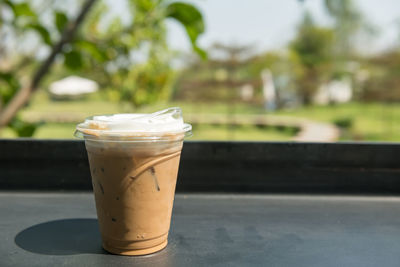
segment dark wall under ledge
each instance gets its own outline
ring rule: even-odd
[[[242,142],[195,142],[187,141],[184,146],[180,166],[177,188],[177,192],[218,192],[239,193],[243,192],[260,193],[310,193],[321,194],[328,193],[347,194],[400,194],[400,144],[370,143],[316,143]],[[0,139],[0,190],[91,190],[90,174],[87,157],[83,141],[67,140],[42,140],[22,139],[16,140]]]

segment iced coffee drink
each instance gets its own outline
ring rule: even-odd
[[[151,114],[121,114],[102,116],[95,116],[78,125],[76,135],[84,138],[88,155],[98,218],[104,249],[114,254],[129,255],[142,255],[152,253],[163,249],[167,244],[167,239],[169,230],[180,157],[184,137],[191,131],[191,126],[183,122],[180,108],[171,108]]]

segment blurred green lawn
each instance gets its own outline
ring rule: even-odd
[[[196,125],[193,129],[193,135],[189,140],[276,140],[288,140],[292,137],[292,133],[289,131],[283,131],[275,128],[267,129],[261,129],[254,127],[246,126],[235,128],[235,131],[231,131],[233,130],[227,126]],[[66,123],[49,123],[40,127],[34,135],[35,138],[66,139],[74,138],[73,135],[76,124]],[[8,138],[17,137],[9,128],[4,132],[2,137]]]
[[[97,114],[106,114],[126,112],[152,112],[172,106],[178,106],[182,108],[185,115],[208,113],[223,114],[227,112],[227,109],[232,107],[225,104],[218,104],[214,105],[206,104],[174,103],[160,103],[134,110],[128,105],[107,101],[105,96],[101,95],[101,93],[92,95],[88,98],[83,100],[65,101],[51,101],[45,92],[38,92],[34,97],[31,103],[21,112],[23,119],[34,120],[40,120],[40,118],[54,117],[62,119],[66,115],[70,117],[83,118]],[[242,126],[233,128],[227,125],[194,125],[192,140],[289,140],[293,135],[293,131],[273,127],[263,128],[258,128],[254,126]],[[57,139],[72,138],[76,123],[64,123],[48,122],[40,126],[35,133],[34,138],[46,138]],[[240,105],[235,108],[235,113],[257,113],[263,111],[258,108],[254,108],[243,105]],[[11,129],[5,129],[2,133],[2,137],[7,138],[17,137]]]
[[[284,110],[268,114],[307,118],[319,121],[329,122],[344,126],[342,133],[341,140],[380,141],[400,141],[400,104],[371,103],[350,103],[341,105],[325,106],[313,106],[292,110]],[[134,110],[128,105],[107,101],[102,92],[83,100],[67,101],[51,101],[45,92],[40,91],[34,97],[32,103],[21,112],[22,117],[29,120],[37,120],[41,118],[58,117],[62,118],[66,116],[80,119],[97,114],[107,114],[125,112],[151,112],[173,106],[181,106],[186,120],[190,121],[191,114],[261,114],[265,113],[262,107],[240,104],[220,103],[216,104],[196,103],[160,103]],[[274,127],[260,128],[253,126],[246,126],[234,127],[226,125],[195,125],[192,140],[289,140],[294,134],[293,130],[278,129]],[[53,121],[40,126],[34,136],[36,138],[73,138],[75,123],[58,123]],[[10,129],[5,129],[2,133],[2,138],[16,137]]]
[[[277,113],[282,115],[303,117],[315,120],[340,124],[338,123],[345,122],[350,125],[347,129],[343,129],[341,140],[346,141],[352,140],[369,141],[400,141],[400,104],[392,103],[354,103],[329,106],[315,106],[302,108],[297,110],[287,111],[281,111]]]

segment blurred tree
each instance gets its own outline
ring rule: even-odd
[[[161,1],[141,0],[130,0],[129,6],[133,19],[128,23],[122,23],[120,17],[114,18],[108,28],[101,28],[101,22],[102,14],[107,12],[105,5],[98,7],[88,21],[82,32],[88,40],[92,40],[97,46],[103,48],[98,56],[99,49],[94,50],[95,55],[91,57],[81,57],[90,59],[90,62],[86,62],[79,72],[86,71],[87,76],[91,76],[105,87],[109,88],[110,99],[129,102],[136,107],[159,100],[167,98],[170,93],[175,74],[170,65],[172,54],[168,47],[166,40],[166,30],[164,22],[165,18],[172,18],[179,21],[184,25],[194,49],[201,57],[205,57],[204,51],[197,47],[196,42],[198,35],[204,31],[204,26],[201,13],[191,5],[180,3],[166,4]],[[91,48],[87,46],[88,42],[84,43],[79,42],[75,45],[82,47],[85,53],[92,53]]]
[[[368,101],[373,101],[396,102],[400,101],[400,51],[397,49],[385,52],[379,55],[374,56],[367,61],[368,73],[369,75],[368,80],[363,87],[365,87],[360,96],[361,100]]]
[[[333,51],[335,54],[336,64],[342,64],[357,57],[357,52],[361,41],[365,42],[365,37],[370,37],[377,34],[377,29],[365,17],[353,0],[324,0],[324,5],[327,12],[330,15],[334,22],[335,42],[335,47]]]
[[[356,38],[358,32],[365,26],[364,19],[361,12],[357,8],[352,0],[324,0],[325,6],[328,13],[334,20],[334,26],[336,37],[336,44],[335,49],[337,49],[337,55],[348,58],[354,51],[355,38]]]
[[[0,64],[0,128],[8,125],[17,129],[22,129],[21,120],[13,121],[18,111],[28,103],[34,91],[38,89],[43,79],[57,58],[63,59],[63,64],[72,72],[76,71],[97,77],[101,83],[117,89],[114,93],[118,94],[118,99],[128,101],[135,105],[139,105],[151,102],[166,94],[165,90],[171,81],[172,72],[169,66],[167,52],[165,20],[169,18],[176,20],[184,27],[194,50],[204,58],[206,53],[196,45],[197,38],[204,30],[204,25],[201,13],[193,6],[186,3],[157,0],[127,0],[132,18],[128,24],[124,25],[119,17],[114,18],[107,28],[102,24],[107,12],[106,6],[101,0],[97,0],[98,4],[94,6],[95,0],[85,0],[75,19],[71,19],[66,12],[59,9],[52,9],[53,24],[49,25],[40,20],[40,8],[36,7],[29,1],[19,1],[3,0],[0,4],[0,35],[10,35],[14,38],[19,35],[24,36],[34,33],[41,38],[37,42],[39,48],[46,47],[51,51],[43,61],[34,56],[30,55],[18,61],[13,57],[8,57],[7,44],[1,42],[0,47],[0,57],[8,64]],[[21,77],[20,67],[31,66],[31,78]],[[136,62],[133,55],[137,51],[145,57],[140,63]],[[53,1],[37,1],[48,8],[52,8]],[[26,64],[26,58],[32,60],[33,64]]]
[[[289,48],[293,52],[295,57],[302,68],[302,71],[298,72],[297,85],[304,104],[310,104],[313,96],[322,80],[327,79],[331,69],[334,34],[332,29],[320,27],[315,24],[309,12],[305,12],[304,15],[303,20],[299,26],[297,34],[294,40],[290,43]]]
[[[250,45],[231,45],[216,43],[209,48],[208,53],[211,57],[206,61],[195,60],[184,69],[176,85],[176,89],[174,93],[174,98],[192,101],[228,101],[233,104],[236,101],[240,101],[240,97],[239,90],[243,85],[248,84],[258,88],[260,83],[259,73],[250,76],[247,70],[247,65],[251,65],[252,57],[251,53],[254,47]]]
[[[34,124],[27,123],[27,125],[23,126],[23,121],[16,117],[18,110],[24,106],[29,100],[33,93],[38,87],[42,79],[49,70],[57,55],[61,53],[64,45],[70,42],[75,33],[93,4],[96,0],[87,0],[82,7],[77,18],[69,23],[58,42],[53,42],[48,29],[40,22],[38,13],[34,11],[29,1],[16,1],[4,0],[0,6],[1,11],[6,10],[1,13],[1,31],[7,26],[5,30],[5,34],[13,34],[18,37],[28,31],[33,31],[41,38],[40,42],[45,46],[51,47],[51,51],[45,60],[36,69],[30,81],[22,83],[18,72],[27,64],[23,59],[21,63],[15,64],[8,62],[6,66],[1,69],[2,73],[2,87],[0,91],[0,128],[8,125],[14,129],[20,135],[26,135],[27,131],[22,131],[18,130],[23,128],[34,129],[29,131],[33,134],[35,128]],[[7,50],[2,56],[4,58],[7,54]],[[13,61],[10,57],[7,61]]]
[[[330,15],[334,22],[334,28],[335,37],[333,53],[334,53],[333,68],[332,78],[339,79],[346,77],[351,79],[354,99],[360,98],[366,92],[363,92],[365,86],[360,86],[357,78],[357,74],[364,63],[364,56],[360,55],[361,48],[365,51],[369,50],[369,46],[364,44],[369,42],[370,38],[375,36],[378,32],[376,28],[364,15],[360,9],[356,4],[354,0],[324,0],[324,4],[327,12]]]

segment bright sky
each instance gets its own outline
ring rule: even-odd
[[[206,26],[206,33],[200,38],[200,46],[207,47],[216,41],[225,43],[252,44],[260,51],[282,48],[295,35],[296,27],[301,18],[304,8],[309,9],[319,23],[327,25],[329,21],[323,6],[323,0],[305,0],[305,4],[301,4],[298,0],[204,0],[186,0],[195,5],[202,11],[205,18]],[[371,23],[379,28],[379,34],[364,47],[365,52],[371,52],[387,48],[399,43],[400,31],[400,0],[354,0]],[[190,51],[190,45],[182,27],[175,22],[168,22],[169,34],[169,42],[173,48],[186,51]]]

